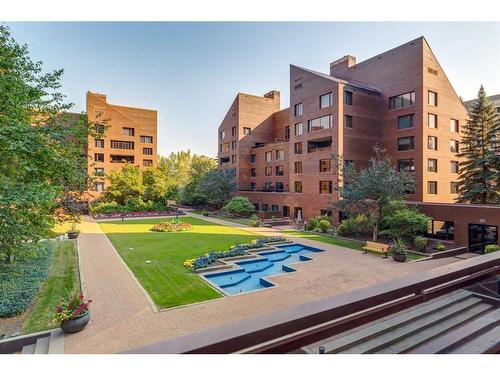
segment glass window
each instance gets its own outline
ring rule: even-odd
[[[251,182],[250,185],[250,189],[252,190],[256,190],[256,184],[255,182]]]
[[[431,219],[433,220],[429,220],[428,225],[427,235],[430,237],[435,238],[446,240],[454,240],[454,222],[448,221],[441,221]]]
[[[294,191],[297,193],[302,193],[302,181],[295,181],[294,184]]]
[[[302,162],[300,161],[298,161],[294,163],[294,173],[302,173],[303,171]]]
[[[283,160],[284,158],[284,150],[276,150],[276,160]]]
[[[438,94],[435,92],[429,90],[428,93],[428,104],[432,106],[437,106],[438,104]]]
[[[437,128],[438,124],[438,120],[437,115],[430,113],[428,113],[428,127],[431,128]]]
[[[220,131],[220,136],[219,136],[221,140],[225,139],[225,131]]]
[[[294,153],[297,154],[302,154],[303,152],[303,146],[302,142],[298,142],[294,144]]]
[[[285,140],[289,140],[290,138],[290,128],[289,126],[285,126]]]
[[[344,91],[344,104],[347,105],[353,105],[353,93],[350,91]]]
[[[152,160],[148,160],[146,159],[144,160],[143,161],[143,166],[144,166],[148,167],[153,165],[153,164]]]
[[[295,104],[294,109],[294,115],[295,117],[302,116],[303,114],[303,103],[297,103],[299,104]]]
[[[427,186],[427,193],[429,194],[433,194],[433,195],[437,194],[437,181],[428,181]]]
[[[437,159],[428,159],[428,172],[437,172]]]
[[[451,161],[450,164],[450,172],[453,173],[459,173],[459,162],[457,161]]]
[[[153,155],[153,149],[151,148],[143,148],[143,154],[146,155]]]
[[[250,160],[251,158],[251,163],[255,163],[256,161],[256,154],[251,154]]]
[[[333,190],[332,181],[320,181],[319,184],[319,193],[321,194],[325,194],[332,193]]]
[[[324,108],[328,107],[332,105],[332,92],[325,94],[320,96],[320,101],[319,99],[320,104],[320,108]]]
[[[244,127],[243,129],[243,133],[246,135],[251,135],[252,131],[252,129],[248,127]]]
[[[268,204],[264,203],[262,205],[262,211],[268,211]]]
[[[102,139],[95,139],[95,147],[98,148],[104,148],[104,140]]]
[[[104,154],[102,153],[95,153],[94,156],[94,161],[97,162],[104,162]]]
[[[303,134],[303,124],[302,122],[300,123],[295,124],[295,136],[298,136]]]
[[[344,126],[347,128],[353,128],[353,117],[349,115],[344,115]]]
[[[277,205],[272,205],[271,210],[271,211],[275,212],[279,211],[279,206]]]
[[[415,91],[395,96],[389,98],[389,107],[390,109],[394,109],[406,107],[414,104],[415,100]]]
[[[311,120],[308,121],[308,132],[312,132],[328,128],[331,128],[332,121],[332,115],[328,115],[322,117]]]
[[[400,116],[398,118],[398,129],[402,129],[413,128],[414,126],[414,114],[408,114],[410,115]]]
[[[458,194],[458,182],[453,181],[451,182],[450,183],[450,193],[453,194]]]
[[[256,177],[256,168],[251,168],[251,177]]]
[[[95,185],[95,191],[100,192],[104,191],[104,182],[96,182]]]
[[[234,164],[236,163],[236,155],[231,155],[231,163]]]
[[[332,160],[330,159],[322,159],[320,160],[319,161],[319,172],[331,172],[331,164]]]
[[[231,130],[231,135],[234,136],[236,135],[236,127],[232,127]]]
[[[450,119],[450,131],[453,132],[458,133],[459,131],[459,121],[455,119]]]
[[[450,152],[457,153],[459,153],[459,142],[455,140],[451,140],[450,143]]]
[[[134,128],[124,127],[123,130],[123,134],[127,136],[134,136],[135,132]]]
[[[284,183],[282,182],[277,182],[275,183],[276,191],[280,192],[283,192],[284,190]]]
[[[116,149],[121,149],[134,150],[134,142],[130,141],[121,141],[111,140],[110,145],[111,143],[111,148]]]
[[[276,166],[276,176],[283,176],[284,174],[284,166]]]
[[[153,137],[151,136],[147,136],[141,135],[140,140],[141,143],[145,143],[152,144],[153,142]]]
[[[272,151],[269,151],[265,152],[265,161],[268,162],[272,161]]]
[[[265,176],[272,176],[272,167],[265,167]]]
[[[269,191],[273,190],[272,182],[267,181],[265,182],[264,183],[263,190]]]
[[[414,159],[402,159],[398,160],[398,171],[414,172],[415,170]]]
[[[104,174],[104,168],[95,168],[94,173],[95,175],[99,176],[103,176]]]
[[[437,150],[437,143],[438,145],[437,137],[433,136],[428,136],[428,149],[431,150]]]
[[[410,137],[408,137],[398,138],[398,151],[414,150],[414,137],[412,136]]]

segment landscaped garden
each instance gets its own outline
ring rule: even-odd
[[[99,223],[101,227],[124,260],[158,307],[166,308],[218,298],[222,295],[204,282],[195,274],[183,265],[186,260],[195,258],[214,251],[227,251],[232,245],[247,243],[260,237],[251,233],[235,228],[219,225],[199,219],[190,217],[183,217],[178,220],[192,225],[190,230],[175,232],[160,232],[152,231],[153,226],[165,221],[164,219],[141,219],[120,221],[105,221]]]

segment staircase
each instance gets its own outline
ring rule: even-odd
[[[56,329],[27,335],[13,337],[6,339],[0,341],[0,353],[36,354],[64,354],[64,334],[61,329]]]
[[[341,336],[336,337],[302,348],[304,353],[319,353],[320,346],[327,353],[351,354],[372,353],[385,354],[408,353],[488,353],[500,350],[500,302],[489,298],[485,298],[468,291],[462,290],[436,300],[403,311],[384,319],[376,321]]]

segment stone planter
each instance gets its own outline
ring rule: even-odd
[[[90,311],[86,311],[85,313],[81,315],[74,319],[68,320],[62,323],[60,327],[66,333],[75,333],[83,330],[86,326],[90,320]]]
[[[405,262],[407,258],[407,255],[405,254],[395,254],[392,256],[394,261],[399,262]]]
[[[71,239],[75,239],[79,236],[80,232],[73,231],[69,231],[68,233],[67,231],[68,238]]]

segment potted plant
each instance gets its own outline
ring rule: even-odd
[[[83,330],[89,322],[90,318],[89,304],[93,301],[85,297],[77,291],[74,292],[69,294],[67,299],[62,299],[60,305],[56,306],[56,311],[54,319],[54,322],[59,324],[62,330],[66,333],[75,333]]]
[[[407,244],[404,240],[400,238],[396,238],[393,242],[391,251],[391,255],[394,261],[401,262],[405,262],[407,258],[407,252],[408,246]]]

